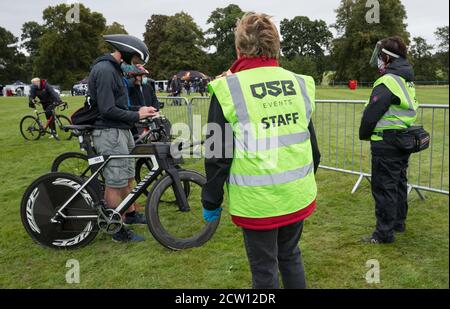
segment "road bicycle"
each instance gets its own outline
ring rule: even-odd
[[[21,201],[21,218],[27,233],[39,244],[53,248],[75,249],[86,245],[93,241],[100,230],[110,234],[118,232],[123,226],[123,216],[145,190],[149,190],[145,210],[145,214],[149,231],[160,244],[172,250],[178,250],[201,246],[211,238],[216,230],[220,220],[213,222],[204,222],[202,214],[201,191],[206,182],[206,178],[198,172],[183,169],[178,166],[181,154],[187,149],[196,146],[179,143],[160,142],[137,145],[130,154],[103,156],[96,155],[91,146],[90,133],[95,128],[91,126],[71,126],[66,126],[77,134],[83,147],[87,147],[88,157],[91,174],[87,179],[72,174],[57,172],[44,175],[35,180],[26,190]],[[101,172],[110,161],[119,159],[146,159],[152,161],[152,168],[144,178],[115,209],[110,208],[102,198],[102,186],[98,178]]]
[[[67,116],[56,113],[56,109],[59,109],[61,112],[67,109],[68,105],[66,102],[63,102],[59,104],[53,104],[49,107],[51,110],[52,114],[50,118],[44,122],[41,119],[41,115],[45,115],[45,111],[39,112],[36,108],[34,111],[36,116],[28,115],[23,117],[20,122],[20,131],[22,136],[27,140],[37,140],[46,134],[50,134],[52,136],[57,140],[70,140],[72,136],[70,132],[64,129],[64,127],[71,124],[71,120]],[[50,130],[50,124],[54,124],[55,130]],[[37,102],[38,105],[42,103]]]

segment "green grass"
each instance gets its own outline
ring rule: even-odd
[[[145,235],[147,239],[144,243],[126,245],[113,243],[107,235],[101,233],[90,246],[74,251],[55,251],[37,246],[28,236],[22,226],[19,213],[19,204],[25,188],[37,177],[49,171],[53,159],[61,153],[68,151],[78,151],[77,141],[58,142],[44,138],[35,142],[24,141],[18,130],[19,120],[30,111],[24,98],[0,98],[0,141],[2,145],[0,167],[0,287],[6,288],[248,288],[252,285],[240,229],[232,224],[225,207],[223,218],[215,237],[203,247],[179,252],[172,252],[164,248],[153,239],[145,227],[136,228],[137,232]],[[355,176],[320,170],[317,177],[319,191],[317,211],[305,224],[301,245],[310,288],[449,288],[449,229],[448,196],[426,193],[427,200],[421,201],[415,193],[410,196],[410,208],[407,233],[398,236],[395,244],[381,246],[370,246],[360,243],[360,238],[371,233],[375,222],[373,201],[368,183],[364,182],[359,190],[352,196],[350,192],[356,180]],[[367,99],[370,89],[352,90],[327,88],[317,90],[317,99]],[[448,88],[418,88],[418,96],[421,102],[448,104]],[[378,259],[381,267],[381,284],[368,285],[364,279],[367,269],[365,265],[368,259]],[[81,267],[81,284],[69,285],[65,280],[67,259],[78,259]],[[316,125],[325,163],[334,163],[335,155],[328,156],[328,126],[322,132],[320,124],[322,119],[318,118]],[[71,109],[68,114],[82,104],[82,98],[67,97]],[[202,160],[189,160],[186,167],[202,171]],[[445,179],[448,187],[448,144],[437,144],[446,151]],[[338,164],[351,165],[342,149],[338,154]],[[448,119],[445,127],[436,116],[436,132],[445,130],[448,138]],[[338,123],[352,112],[341,109]],[[195,107],[204,118],[206,106]],[[433,179],[440,183],[440,175],[432,174]],[[347,130],[349,141],[352,136],[350,126]],[[321,117],[320,106],[316,117]],[[335,141],[336,135],[331,135],[331,140]],[[166,108],[166,114],[173,114]]]

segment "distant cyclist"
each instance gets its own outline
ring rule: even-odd
[[[62,103],[59,94],[55,91],[53,87],[48,84],[46,80],[36,77],[31,80],[32,85],[30,89],[29,100],[29,108],[36,108],[36,103],[35,99],[38,97],[43,108],[44,109],[47,120],[52,116],[52,111],[55,105]],[[52,133],[49,138],[53,138],[54,134],[56,134],[55,125],[54,121],[48,125]]]

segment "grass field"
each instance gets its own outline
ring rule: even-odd
[[[231,223],[226,208],[219,228],[213,239],[203,247],[179,252],[172,252],[164,248],[153,239],[145,226],[134,229],[147,237],[147,241],[137,244],[114,244],[107,235],[102,234],[89,246],[76,251],[55,251],[37,246],[28,236],[22,226],[19,213],[20,200],[25,189],[35,178],[49,171],[52,160],[61,153],[68,151],[79,151],[77,141],[61,142],[50,140],[46,137],[36,142],[27,142],[21,137],[18,127],[20,119],[31,112],[24,98],[0,98],[0,140],[1,144],[0,179],[0,288],[11,288],[250,288],[251,280],[240,230]],[[426,193],[426,201],[421,201],[415,193],[410,196],[410,208],[407,233],[397,236],[397,243],[377,247],[360,243],[360,238],[371,233],[375,222],[373,202],[368,183],[364,182],[359,190],[351,196],[350,192],[356,180],[354,176],[319,170],[317,177],[319,191],[317,212],[306,222],[301,244],[309,288],[449,288],[449,225],[448,196]],[[327,88],[317,90],[317,99],[367,99],[370,89],[352,90]],[[335,142],[336,135],[327,136],[329,127],[318,125],[324,121],[318,108],[316,129],[321,146],[324,163],[335,163],[336,156],[327,148]],[[417,89],[419,100],[424,103],[439,103],[448,104],[449,98],[448,88],[429,88],[421,87]],[[365,282],[366,262],[370,259],[378,259],[381,269],[381,284],[370,285]],[[70,259],[78,259],[81,269],[81,283],[72,285],[65,282],[66,262]],[[444,163],[445,175],[431,173],[439,186],[442,176],[448,189],[448,140],[447,144],[435,143],[444,150],[446,164]],[[448,139],[448,122],[444,125],[436,114],[435,135],[445,132]],[[82,104],[82,98],[66,97],[71,107],[68,114]],[[190,160],[185,167],[202,170],[202,160]],[[350,164],[343,148],[337,155],[338,164]],[[341,109],[338,121],[352,113]],[[346,132],[350,141],[353,126],[349,126]]]

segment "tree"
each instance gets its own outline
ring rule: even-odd
[[[318,68],[318,64],[315,58],[311,56],[304,56],[296,55],[295,57],[289,58],[282,57],[280,61],[280,65],[285,69],[297,73],[312,76],[318,82],[321,78]]]
[[[105,30],[104,33],[105,35],[112,34],[128,34],[128,33],[125,28],[124,25],[118,23],[118,22],[114,22],[110,25],[107,25]]]
[[[67,89],[76,81],[85,77],[88,72],[93,60],[101,54],[100,48],[102,40],[101,34],[104,33],[106,21],[102,14],[95,12],[91,12],[90,9],[81,4],[80,5],[79,23],[75,22],[67,22],[66,16],[71,7],[65,4],[61,4],[56,6],[46,8],[43,12],[43,17],[45,30],[42,36],[39,40],[39,49],[37,55],[33,60],[33,69],[36,75],[46,78],[52,83],[56,84],[60,84]]]
[[[157,60],[156,58],[157,70],[153,69],[154,75],[152,77],[157,79],[168,78],[180,70],[203,70],[205,66],[206,53],[202,49],[205,45],[203,33],[199,27],[194,21],[192,17],[186,13],[182,12],[169,17],[163,28],[161,36],[164,38],[156,49]],[[155,45],[151,45],[151,49],[155,49]],[[154,57],[152,53],[149,57]]]
[[[0,27],[0,83],[4,83],[11,82],[18,80],[29,79],[30,74],[26,70],[26,56],[19,52],[17,44],[18,40],[13,34],[4,28]]]
[[[332,55],[335,60],[337,69],[336,76],[337,80],[357,79],[363,81],[373,81],[377,76],[376,70],[369,65],[369,61],[374,48],[377,42],[382,39],[391,36],[397,35],[404,39],[406,44],[409,44],[409,34],[406,29],[405,18],[406,20],[406,10],[400,0],[385,0],[379,2],[380,8],[380,23],[367,23],[366,16],[369,10],[366,6],[367,1],[363,0],[341,0],[341,4],[337,10],[337,22],[335,26],[341,35],[337,39],[333,41]]]
[[[22,29],[21,40],[23,41],[22,45],[27,51],[31,57],[37,56],[39,45],[39,40],[43,34],[45,29],[42,25],[34,21],[30,21],[22,24]]]
[[[414,37],[412,40],[411,50],[412,62],[414,66],[416,80],[421,81],[432,81],[437,79],[438,62],[436,60],[433,56],[432,53],[434,46],[428,44],[424,38],[420,37]]]
[[[439,43],[438,48],[438,52],[434,56],[439,66],[439,70],[442,71],[437,74],[438,78],[448,81],[449,77],[449,26],[444,26],[446,27],[441,27],[436,29],[435,35]]]
[[[170,16],[162,15],[151,15],[145,26],[146,30],[144,34],[144,41],[149,49],[150,57],[149,61],[146,67],[150,74],[154,78],[160,79],[164,79],[168,76],[164,76],[160,73],[163,69],[160,62],[159,46],[166,40],[165,31],[166,26]],[[160,52],[164,55],[164,50]]]
[[[432,53],[430,52],[432,51],[434,47],[433,46],[428,44],[424,38],[420,37],[415,37],[412,39],[413,43],[411,46],[411,52],[413,59],[418,60],[425,58],[431,58]]]
[[[317,59],[324,55],[324,53],[328,48],[333,35],[328,29],[326,22],[322,20],[311,20],[305,16],[297,16],[290,20],[286,19],[281,20],[280,29],[282,39],[281,48],[284,56],[290,59],[297,55],[304,56],[308,55]]]
[[[329,30],[327,24],[322,20],[311,20],[305,16],[297,16],[290,20],[284,18],[280,24],[280,30],[282,39],[281,48],[283,55],[281,63],[286,68],[295,72],[305,74],[312,75],[316,81],[320,81],[324,70],[324,65],[325,53],[328,49],[332,38],[332,34]]]
[[[440,52],[449,52],[449,26],[443,26],[445,27],[440,27],[435,31],[435,35],[439,43],[438,47]]]
[[[341,0],[341,4],[335,11],[337,14],[336,23],[331,26],[336,29],[336,30],[339,35],[343,35],[347,29],[347,26],[349,23],[351,16],[352,9],[354,4],[354,0]]]
[[[215,51],[211,56],[210,71],[212,75],[217,75],[228,69],[237,58],[235,47],[235,43],[234,28],[235,30],[237,20],[245,14],[238,5],[231,4],[224,8],[218,8],[212,12],[207,21],[207,24],[211,24],[211,27],[206,31],[207,39],[207,45],[210,47],[214,47]]]

